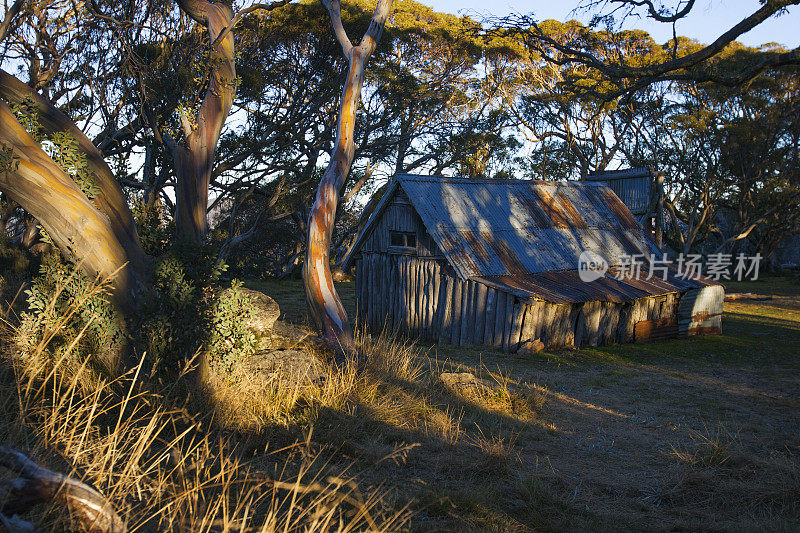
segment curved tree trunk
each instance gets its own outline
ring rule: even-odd
[[[33,101],[37,107],[39,124],[46,133],[67,132],[77,141],[80,150],[85,154],[87,163],[95,184],[99,190],[99,194],[93,199],[93,204],[107,218],[115,238],[124,251],[126,260],[135,271],[145,271],[148,259],[141,246],[131,211],[111,170],[99,151],[79,128],[63,113],[48,100],[34,91],[20,80],[0,69],[0,98],[17,105],[27,98]],[[25,205],[19,202],[22,207],[28,210]]]
[[[339,0],[322,0],[330,15],[334,33],[349,63],[348,75],[342,93],[335,146],[328,165],[320,182],[308,222],[308,242],[303,274],[307,302],[311,316],[324,341],[341,356],[355,355],[355,349],[352,330],[345,310],[333,284],[330,263],[330,244],[341,191],[349,173],[355,152],[354,133],[356,112],[360,99],[365,65],[374,51],[392,4],[392,0],[379,0],[370,24],[359,45],[354,47],[347,36],[341,21]]]
[[[120,304],[126,305],[132,301],[136,282],[142,275],[128,259],[130,251],[125,248],[125,243],[119,238],[109,217],[98,209],[86,196],[79,187],[40,147],[17,120],[7,105],[0,100],[0,143],[15,159],[6,163],[0,174],[0,189],[40,222],[57,246],[68,255],[80,261],[82,267],[87,273],[113,279],[115,294]]]
[[[213,163],[222,129],[231,108],[236,89],[236,80],[233,33],[227,30],[233,23],[233,9],[224,3],[214,3],[204,0],[178,0],[181,9],[195,21],[208,29],[209,39],[213,46],[213,53],[210,59],[211,71],[207,90],[200,108],[194,120],[182,117],[186,146],[180,145],[165,135],[165,140],[173,155],[176,173],[176,239],[197,243],[203,242],[208,230],[207,219],[208,195]]]

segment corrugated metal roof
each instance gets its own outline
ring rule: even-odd
[[[464,280],[478,276],[505,276],[577,268],[581,252],[589,250],[614,265],[622,255],[658,253],[628,210],[609,188],[600,183],[584,182],[558,182],[448,178],[399,175],[396,179],[411,201],[432,237]]]
[[[601,181],[611,178],[612,179],[625,178],[648,177],[652,176],[652,171],[647,167],[637,167],[633,168],[618,170],[611,170],[595,171],[588,174],[585,179],[592,181],[600,180]]]
[[[642,215],[646,213],[651,204],[654,178],[651,170],[645,167],[611,171],[598,171],[585,177],[586,181],[602,182],[610,187],[633,214]]]
[[[431,236],[461,279],[472,279],[501,288],[524,298],[537,298],[560,303],[600,300],[618,302],[679,291],[704,285],[671,274],[666,281],[659,279],[623,280],[615,278],[613,274],[622,257],[639,254],[648,258],[652,253],[660,259],[661,254],[628,209],[609,187],[600,182],[583,181],[557,182],[452,178],[401,174],[396,177],[372,215],[345,262],[346,269],[373,225],[378,220],[399,187],[405,192]],[[583,251],[591,251],[612,266],[609,274],[594,282],[582,282],[578,275],[579,257]]]
[[[586,282],[581,280],[577,270],[553,271],[513,276],[474,277],[474,279],[493,287],[510,292],[522,298],[538,299],[556,303],[574,303],[592,301],[602,301],[619,303],[645,297],[663,295],[714,284],[713,281],[703,278],[692,280],[677,276],[675,271],[668,272],[666,280],[658,274],[649,280],[644,276],[638,279],[625,277],[616,277],[613,269],[597,280]]]

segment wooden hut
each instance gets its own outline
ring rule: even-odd
[[[493,345],[512,353],[536,340],[550,347],[578,347],[721,331],[723,287],[707,280],[683,279],[670,269],[664,281],[661,277],[629,279],[615,277],[622,256],[661,257],[655,245],[619,198],[605,184],[586,181],[558,182],[450,178],[407,175],[396,175],[344,262],[345,269],[355,268],[358,321],[374,331],[388,329],[427,341],[458,345]],[[591,252],[612,266],[592,282],[582,281],[578,269],[581,252]]]

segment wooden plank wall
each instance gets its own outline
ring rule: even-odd
[[[426,230],[419,216],[403,192],[398,191],[380,218],[375,224],[361,246],[361,251],[365,253],[385,253],[389,251],[390,237],[390,231],[412,232],[416,234],[417,240],[417,255],[424,257],[443,257],[435,243]]]
[[[602,302],[598,301],[570,304],[557,304],[541,301],[526,303],[520,341],[540,339],[547,347],[574,347],[593,346],[634,341],[635,324],[642,321],[674,317],[677,310],[678,294],[649,297],[622,303]]]
[[[426,341],[458,346],[471,345],[490,345],[511,353],[516,352],[524,341],[539,339],[548,347],[578,347],[633,342],[636,322],[676,317],[680,295],[674,294],[644,298],[626,303],[592,302],[569,304],[557,304],[541,301],[524,301],[514,295],[472,280],[460,281],[444,262],[410,256],[382,254],[363,254],[363,259],[357,262],[357,293],[360,319],[376,332],[385,328]]]
[[[365,324],[374,332],[379,332],[385,328],[390,331],[399,332],[424,340],[437,341],[440,322],[440,313],[438,296],[443,278],[442,271],[443,264],[434,259],[420,258],[410,255],[370,253],[362,253],[361,258],[356,261],[356,300],[360,324]]]

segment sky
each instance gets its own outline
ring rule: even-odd
[[[489,3],[485,0],[420,0],[438,11],[467,15],[479,19],[483,16],[502,16],[511,13],[533,13],[537,19],[542,20],[551,18],[562,21],[574,19],[587,23],[592,15],[584,11],[572,13],[580,0],[493,0]],[[760,7],[759,0],[698,0],[688,17],[678,22],[676,28],[678,34],[706,43],[710,42]],[[779,17],[772,17],[738,39],[742,43],[749,46],[758,46],[765,43],[776,42],[791,48],[800,47],[800,6],[791,6],[786,14]],[[626,29],[638,28],[649,32],[657,42],[664,43],[672,37],[672,26],[643,18],[628,18],[625,24]],[[664,4],[671,6],[677,4],[667,0]]]

